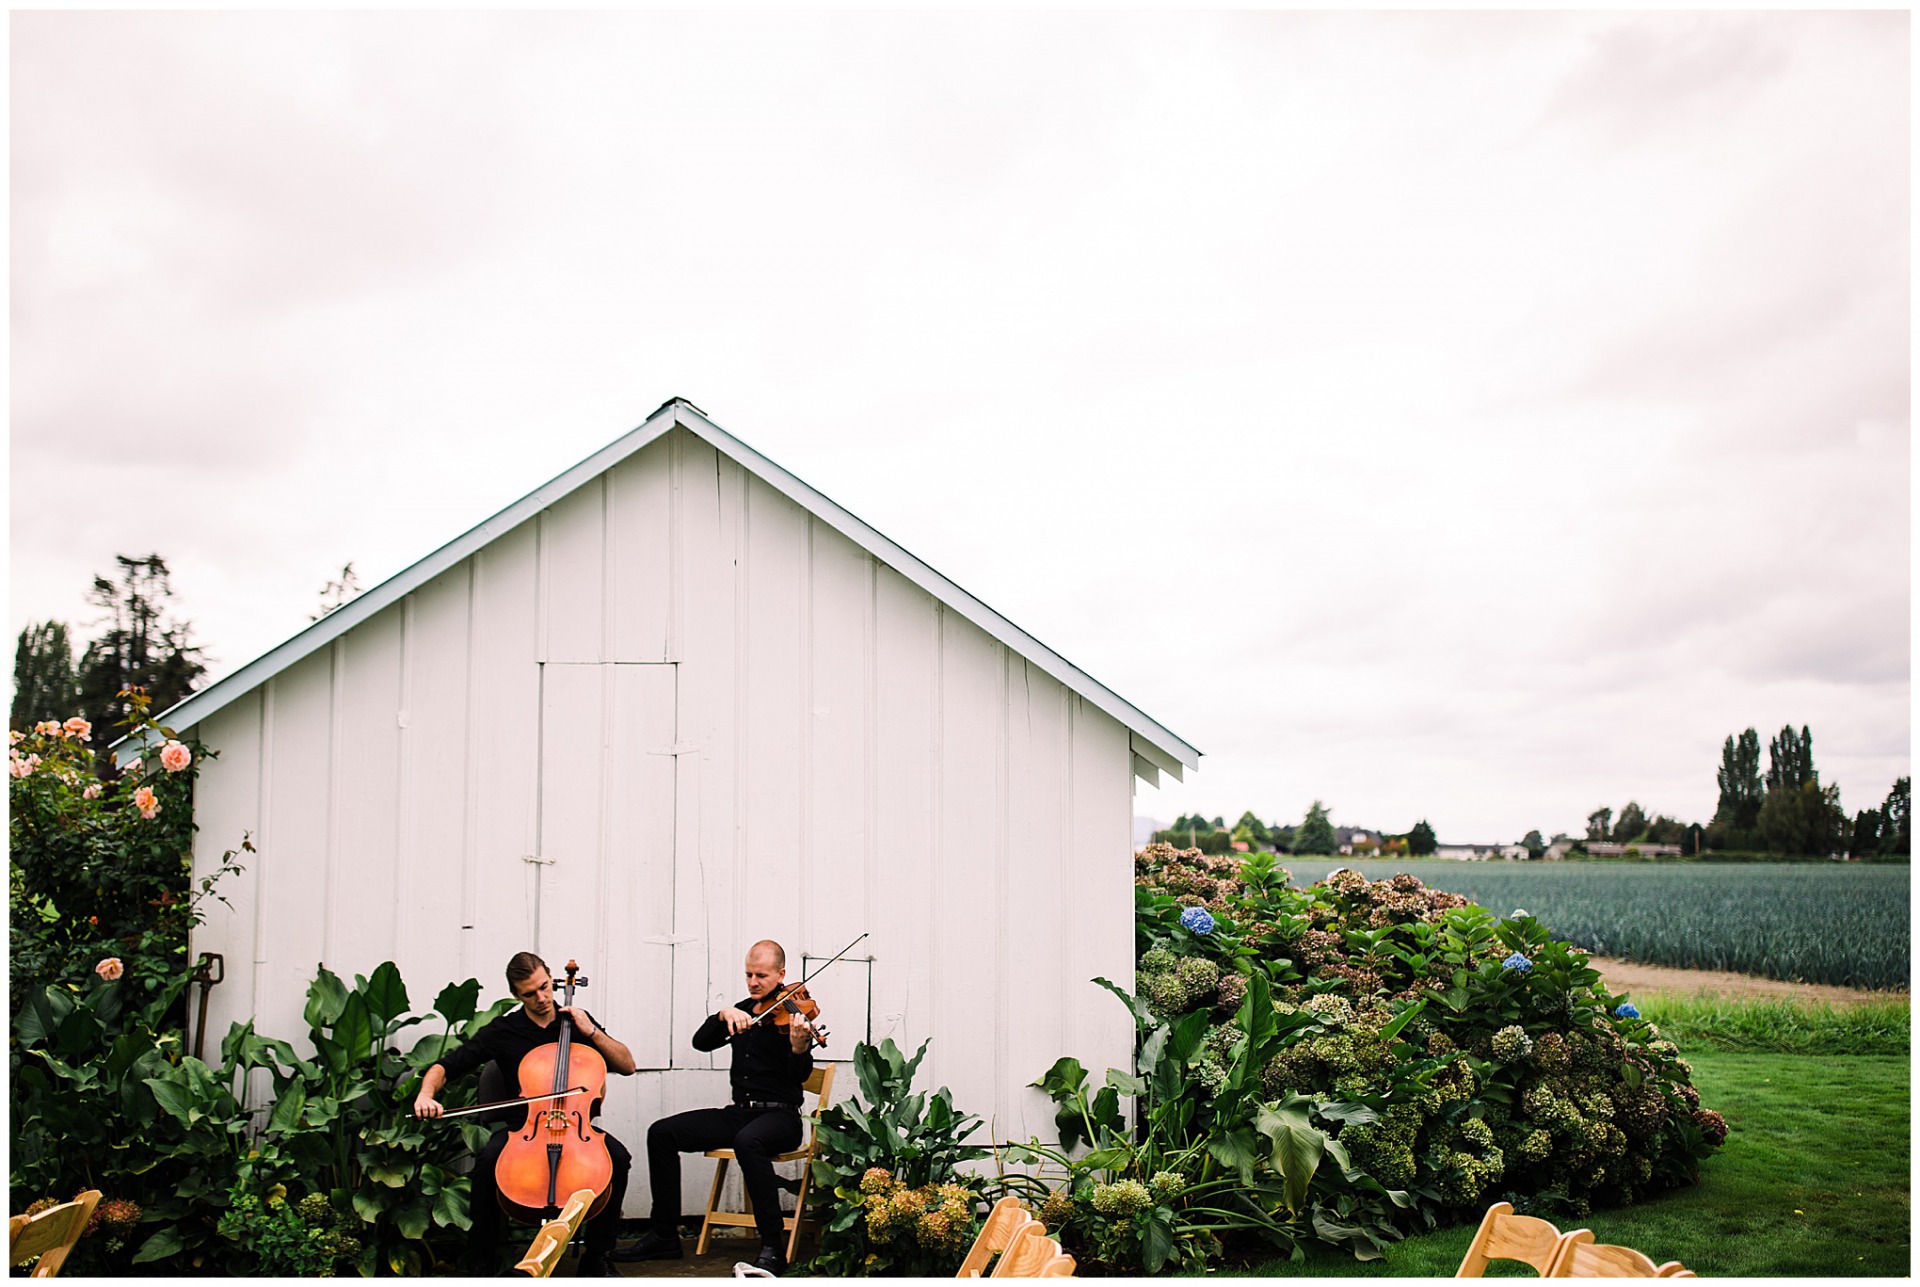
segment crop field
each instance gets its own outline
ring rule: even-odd
[[[1907,864],[1500,862],[1302,858],[1282,855],[1280,863],[1302,887],[1345,865],[1377,880],[1405,870],[1431,886],[1462,894],[1503,916],[1523,908],[1573,944],[1596,955],[1676,967],[1728,970],[1785,980],[1885,989],[1910,986],[1910,870]]]

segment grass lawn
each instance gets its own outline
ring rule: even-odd
[[[1829,1277],[1910,1274],[1910,1066],[1906,1057],[1881,1055],[1814,1056],[1698,1050],[1688,1054],[1705,1105],[1721,1112],[1732,1127],[1725,1147],[1703,1165],[1701,1184],[1632,1207],[1602,1211],[1561,1227],[1591,1227],[1598,1242],[1631,1245],[1660,1262],[1677,1259],[1703,1276]],[[1383,1260],[1365,1263],[1327,1255],[1298,1265],[1284,1260],[1246,1266],[1221,1265],[1217,1274],[1257,1276],[1452,1276],[1472,1236],[1473,1226],[1465,1225],[1407,1239],[1389,1248]],[[1525,1266],[1495,1264],[1493,1272],[1532,1276]]]

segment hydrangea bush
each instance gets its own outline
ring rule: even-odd
[[[1626,999],[1610,994],[1585,957],[1522,910],[1505,919],[1406,875],[1376,882],[1344,870],[1303,891],[1268,856],[1213,856],[1156,843],[1136,855],[1137,997],[1121,993],[1138,1020],[1140,1077],[1109,1072],[1109,1085],[1139,1095],[1131,1121],[1113,1104],[1089,1154],[1051,1158],[1073,1169],[1073,1179],[1035,1202],[1054,1211],[1064,1243],[1086,1262],[1125,1272],[1208,1257],[1222,1238],[1256,1236],[1297,1256],[1311,1242],[1346,1246],[1365,1259],[1408,1230],[1477,1217],[1494,1200],[1544,1215],[1575,1218],[1697,1180],[1700,1162],[1725,1139],[1725,1120],[1702,1106],[1685,1059]],[[1065,1128],[1076,1104],[1091,1130],[1100,1114],[1061,1063],[1036,1083],[1061,1105],[1064,1143],[1088,1132]],[[1194,1175],[1161,1197],[1153,1165],[1177,1154]]]

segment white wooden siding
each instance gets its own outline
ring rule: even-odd
[[[922,1075],[1009,1140],[1052,1133],[1050,1104],[1026,1086],[1062,1053],[1098,1070],[1131,1060],[1131,1020],[1090,978],[1132,983],[1131,748],[1127,728],[696,436],[676,429],[208,718],[198,732],[222,754],[202,771],[197,809],[201,870],[251,830],[261,847],[194,941],[226,955],[227,981],[213,992],[208,1043],[250,1013],[267,1034],[299,1036],[304,990],[319,961],[346,978],[394,958],[420,1008],[445,984],[475,974],[498,997],[505,958],[530,947],[559,969],[573,955],[593,982],[581,997],[651,1072],[612,1082],[603,1123],[642,1156],[646,1124],[660,1114],[725,1100],[724,1058],[697,1054],[686,1041],[703,1016],[742,994],[741,956],[758,937],[781,940],[795,969],[869,931],[858,962],[825,975],[816,988],[841,1059],[858,1039],[934,1042]],[[629,1188],[628,1213],[648,1209],[643,1159]],[[688,1203],[705,1191],[706,1162],[688,1162]]]

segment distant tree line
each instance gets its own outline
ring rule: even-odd
[[[158,553],[139,558],[117,555],[118,574],[111,578],[96,575],[86,601],[103,614],[92,623],[101,633],[78,649],[70,627],[63,622],[28,623],[17,640],[10,726],[23,731],[38,722],[82,715],[94,727],[94,747],[103,749],[130,711],[128,690],[144,691],[155,714],[188,696],[206,669],[202,648],[191,641],[192,626],[172,613],[169,568]]]
[[[1246,849],[1308,855],[1332,855],[1338,853],[1341,845],[1327,805],[1316,799],[1301,822],[1293,825],[1267,824],[1249,810],[1229,829],[1223,816],[1210,819],[1201,814],[1182,815],[1165,829],[1154,832],[1151,839],[1213,854],[1233,852],[1238,844]],[[1366,832],[1379,839],[1354,843],[1355,852],[1401,853],[1413,857],[1431,855],[1437,848],[1434,831],[1423,819],[1405,834]]]

